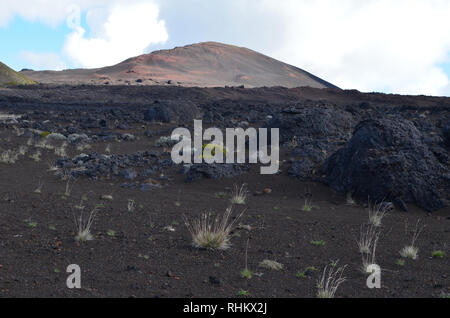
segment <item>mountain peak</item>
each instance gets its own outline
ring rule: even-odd
[[[48,71],[40,72],[27,71],[23,73],[38,82],[51,83],[74,83],[101,84],[170,85],[213,87],[218,86],[237,86],[244,85],[248,87],[276,86],[293,87],[308,86],[318,88],[335,87],[335,86],[299,68],[292,66],[246,48],[215,42],[203,42],[167,50],[161,50],[128,59],[116,65],[92,70],[68,70],[57,72]]]

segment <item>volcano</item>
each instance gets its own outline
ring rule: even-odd
[[[335,86],[301,69],[279,61],[249,49],[215,42],[205,42],[167,50],[162,50],[128,59],[116,65],[95,69],[77,69],[58,71],[39,71],[23,70],[22,74],[40,83],[74,84],[145,85],[169,85],[211,87],[229,86],[264,87],[282,86],[290,88],[297,87],[330,88]]]

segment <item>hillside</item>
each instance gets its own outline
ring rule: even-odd
[[[116,65],[97,69],[78,69],[59,71],[24,71],[23,74],[38,82],[45,83],[73,84],[150,85],[172,85],[210,87],[219,86],[238,86],[243,85],[247,87],[282,86],[291,88],[308,86],[316,88],[327,88],[335,86],[303,70],[248,49],[214,42],[205,42],[167,50],[162,50],[128,59]]]
[[[6,65],[4,63],[0,62],[0,86],[20,85],[29,84],[34,84],[34,81],[31,80],[24,75],[15,71]]]

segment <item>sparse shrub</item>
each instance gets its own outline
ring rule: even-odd
[[[0,154],[0,162],[2,163],[9,164],[13,164],[18,160],[19,156],[20,155],[16,152],[12,150],[6,150]]]
[[[76,149],[78,150],[76,151],[81,151],[88,150],[92,148],[91,145],[82,143],[78,145],[77,145]]]
[[[349,205],[356,205],[356,203],[352,197],[352,195],[349,191],[346,196],[346,204]]]
[[[334,298],[336,292],[340,285],[346,281],[346,278],[342,276],[345,269],[346,265],[338,268],[337,265],[338,261],[335,261],[335,266],[331,266],[327,265],[324,269],[323,273],[317,284],[318,291],[317,292],[317,298]]]
[[[21,145],[18,150],[18,153],[23,156],[27,153],[28,149],[28,147],[24,145]]]
[[[374,243],[378,240],[379,234],[379,233],[376,228],[376,227],[371,224],[367,225],[362,225],[360,231],[360,237],[358,241],[357,240],[359,251],[362,254],[369,254]]]
[[[375,233],[372,242],[368,246],[368,252],[364,253],[361,253],[362,259],[362,266],[361,270],[363,274],[371,273],[370,269],[369,271],[369,266],[373,264],[376,264],[376,252],[377,246],[379,239],[379,233]]]
[[[73,186],[73,184],[71,184],[71,180],[72,181],[70,177],[67,180],[65,188],[64,196],[67,197],[69,197],[71,194]]]
[[[410,245],[406,246],[400,251],[400,255],[404,258],[409,258],[413,260],[415,260],[418,258],[418,254],[419,248],[415,246],[417,240],[424,228],[425,227],[419,227],[420,221],[420,220],[416,223],[416,227],[414,231],[413,230],[413,235],[412,240]]]
[[[75,240],[80,242],[84,242],[93,240],[93,236],[91,232],[91,229],[96,215],[100,207],[96,206],[90,213],[88,218],[86,221],[83,217],[83,212],[81,212],[79,217],[78,218],[74,217],[77,233]]]
[[[44,183],[42,180],[39,180],[38,186],[34,191],[34,193],[41,194],[42,192],[42,190]]]
[[[391,211],[393,208],[392,204],[383,202],[380,202],[382,203],[371,205],[369,202],[369,223],[376,227],[380,227],[382,225],[382,221],[389,211]]]
[[[314,207],[312,204],[312,200],[313,196],[311,191],[307,190],[305,193],[304,198],[304,203],[301,211],[308,212],[312,211]]]
[[[201,215],[200,218],[190,223],[185,217],[186,225],[192,237],[193,245],[197,248],[211,249],[224,250],[230,248],[230,234],[235,224],[240,218],[242,216],[243,212],[233,220],[231,220],[232,212],[232,208],[228,207],[221,218],[218,217],[212,218],[211,214],[206,213]]]
[[[29,157],[35,161],[36,162],[40,162],[41,160],[41,154],[42,154],[40,150],[38,150],[33,154],[29,156]]]
[[[34,144],[35,149],[36,148],[39,148],[49,150],[53,150],[54,148],[54,146],[50,144],[45,140],[42,140]]]
[[[68,145],[65,141],[60,147],[56,147],[54,151],[55,155],[59,156],[60,157],[67,157],[67,147]]]
[[[127,205],[127,210],[129,213],[133,213],[135,211],[136,207],[136,203],[133,199],[129,199]]]
[[[244,205],[246,202],[247,195],[248,193],[246,184],[244,182],[240,188],[236,185],[234,185],[234,189],[232,193],[231,198],[230,200],[232,204],[239,205]]]

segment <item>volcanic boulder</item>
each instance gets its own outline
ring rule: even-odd
[[[177,102],[169,101],[155,101],[153,105],[148,109],[144,113],[144,120],[152,122],[161,122],[165,123],[176,122],[176,123],[191,122],[200,114],[196,105],[189,101],[181,101]]]
[[[441,164],[423,141],[424,136],[410,121],[397,117],[366,120],[357,125],[353,136],[346,146],[335,153],[328,159],[323,168],[326,175],[326,182],[334,189],[342,193],[350,193],[373,201],[390,200],[402,204],[402,202],[413,203],[428,211],[434,211],[446,207],[449,203],[450,175],[448,166]]]

